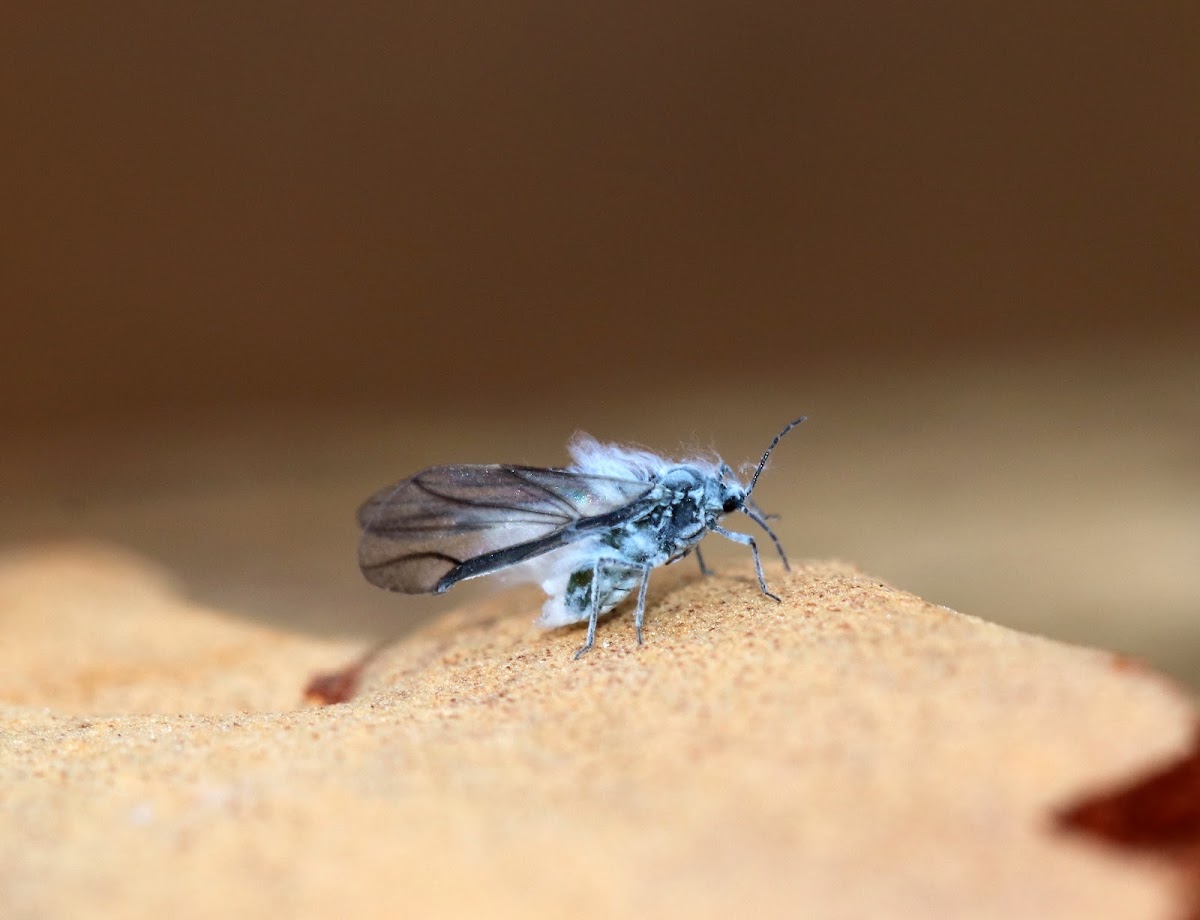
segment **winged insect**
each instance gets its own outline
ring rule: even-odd
[[[787,568],[787,558],[779,541],[751,496],[775,446],[805,418],[790,422],[771,442],[745,486],[724,461],[703,459],[675,462],[647,451],[598,442],[581,434],[568,445],[574,464],[562,470],[503,464],[435,466],[378,492],[360,507],[359,565],[368,581],[382,588],[405,593],[442,593],[459,582],[527,563],[548,596],[537,623],[548,628],[588,620],[587,638],[577,658],[593,647],[598,619],[637,589],[635,627],[641,645],[649,572],[695,552],[702,571],[708,573],[698,546],[709,531],[750,548],[762,594],[779,601],[766,585],[758,547],[753,537],[721,526],[725,515],[743,512],[767,534]]]

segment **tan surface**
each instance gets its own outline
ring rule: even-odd
[[[213,713],[291,709],[298,703],[297,674],[327,666],[331,657],[352,655],[362,644],[348,641],[317,641],[258,626],[183,602],[163,573],[133,556],[106,549],[65,546],[56,549],[11,553],[0,560],[0,701],[17,706],[51,709],[63,713]]]
[[[1027,636],[919,600],[845,566],[821,563],[769,574],[784,604],[761,599],[744,565],[704,582],[688,570],[658,573],[651,590],[646,647],[636,649],[627,612],[604,622],[593,654],[575,663],[578,628],[542,634],[531,626],[534,597],[523,590],[477,604],[389,648],[367,669],[361,694],[348,704],[319,709],[296,708],[316,660],[325,668],[353,658],[355,647],[271,633],[186,607],[134,561],[63,548],[50,555],[10,558],[0,570],[0,665],[5,675],[0,741],[0,887],[10,916],[454,916],[640,916],[1169,917],[1172,892],[1160,871],[1057,836],[1050,829],[1050,810],[1074,794],[1184,750],[1190,739],[1191,705],[1165,681],[1110,656]],[[113,676],[86,684],[71,677],[108,662]]]

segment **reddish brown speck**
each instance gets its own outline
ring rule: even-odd
[[[346,702],[352,698],[356,692],[364,669],[378,653],[382,646],[376,646],[363,654],[355,661],[336,671],[321,673],[312,677],[304,690],[305,698],[320,705],[331,705]]]
[[[1147,670],[1147,666],[1144,660],[1133,656],[1122,654],[1114,654],[1111,658],[1111,665],[1115,671],[1130,671]]]

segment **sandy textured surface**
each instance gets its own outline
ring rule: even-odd
[[[1179,754],[1189,746],[1194,715],[1190,702],[1161,678],[1110,656],[1024,635],[930,604],[843,565],[816,563],[768,574],[784,603],[762,599],[744,565],[705,581],[688,571],[661,572],[651,586],[645,647],[636,648],[627,612],[604,621],[593,653],[573,662],[581,630],[537,631],[535,595],[519,591],[474,605],[381,652],[366,669],[358,695],[346,704],[306,708],[301,692],[313,672],[353,660],[361,646],[289,636],[190,607],[136,560],[66,548],[6,559],[0,570],[0,884],[6,917],[465,916],[1079,917],[1172,917],[1175,893],[1164,870],[1056,833],[1050,815],[1073,795]]]

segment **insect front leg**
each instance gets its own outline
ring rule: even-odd
[[[728,530],[719,526],[714,526],[710,530],[734,542],[749,546],[751,549],[758,579],[762,593],[777,602],[781,600],[778,596],[772,593],[767,587],[759,552],[754,538],[749,535]]]
[[[704,562],[699,546],[696,546],[694,551],[702,576],[709,576],[713,574],[713,571]]]
[[[785,570],[790,571],[790,565],[785,552],[777,536],[770,527],[767,522],[766,516],[762,515],[757,509],[752,509],[747,506],[742,509],[744,513],[748,516],[765,531],[773,543],[782,561]]]

